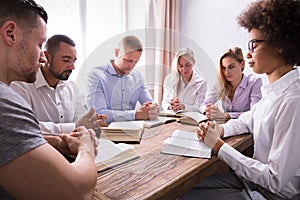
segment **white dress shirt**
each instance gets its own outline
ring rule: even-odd
[[[248,112],[242,114],[238,119],[230,120],[224,125],[224,135],[225,137],[247,132],[252,132],[254,137],[254,153],[253,158],[246,157],[227,144],[223,145],[219,150],[218,157],[227,163],[239,175],[265,188],[270,191],[284,196],[290,198],[296,194],[300,194],[300,160],[299,156],[300,134],[300,85],[299,72],[295,69],[286,74],[274,83],[266,85],[262,87],[262,99]]]
[[[87,110],[84,106],[84,96],[80,95],[77,87],[74,82],[70,81],[59,81],[55,89],[49,86],[42,73],[40,69],[37,74],[37,80],[33,83],[16,82],[12,82],[10,86],[24,98],[29,104],[32,108],[36,115],[38,120],[39,120],[42,133],[47,134],[51,134],[70,133],[75,127],[75,122],[87,112]]]
[[[170,104],[170,100],[175,97],[177,97],[181,103],[185,105],[185,109],[193,111],[200,112],[200,106],[203,102],[204,101],[207,89],[207,83],[204,77],[202,76],[194,70],[193,71],[192,77],[191,79],[187,85],[181,84],[183,88],[179,88],[178,95],[176,95],[174,90],[173,87],[173,78],[172,74],[168,74],[165,79],[164,82],[164,91],[163,95],[162,106],[163,110],[167,110],[167,109]],[[179,80],[182,82],[183,84],[183,80]]]

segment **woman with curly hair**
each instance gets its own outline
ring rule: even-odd
[[[299,54],[300,50],[300,22],[300,0],[259,0],[252,3],[238,18],[238,23],[249,31],[249,37],[247,59],[254,72],[261,74],[266,73],[269,82],[262,87],[262,99],[248,112],[241,114],[239,118],[230,120],[221,127],[214,122],[201,123],[197,132],[199,139],[212,148],[215,155],[233,169],[233,172],[211,176],[199,184],[192,190],[186,194],[185,199],[285,199],[300,199],[300,162],[299,155],[300,133],[300,83],[299,72],[296,68],[300,62]],[[223,141],[222,138],[246,132],[253,132],[254,152],[252,159],[239,152]]]
[[[219,63],[219,67],[218,82],[211,89],[209,94],[205,97],[204,103],[201,107],[201,112],[205,112],[208,118],[213,119],[217,119],[220,121],[226,121],[230,119],[238,118],[241,113],[248,111],[261,99],[261,92],[262,80],[254,74],[247,75],[243,73],[245,66],[245,62],[243,54],[242,49],[238,47],[232,47],[225,51],[220,58]],[[222,103],[223,112],[220,110],[217,105],[214,105],[219,99]]]

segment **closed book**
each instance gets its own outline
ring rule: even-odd
[[[110,123],[108,127],[101,127],[101,132],[104,137],[112,141],[117,142],[136,143],[140,143],[144,129],[144,121],[122,121],[120,122],[114,122]]]
[[[203,143],[198,140],[196,133],[180,130],[175,130],[172,135],[172,136],[168,138],[164,141],[162,150],[161,151],[162,153],[175,155],[191,157],[205,158],[209,158],[210,159],[212,155],[212,149]]]

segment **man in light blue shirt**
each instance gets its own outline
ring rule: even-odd
[[[152,98],[148,90],[140,73],[136,71],[132,71],[139,60],[143,50],[140,40],[134,36],[126,36],[119,42],[119,48],[115,48],[115,59],[110,61],[107,65],[93,68],[88,74],[87,99],[88,107],[95,107],[97,112],[108,116],[107,122],[109,123],[113,121],[140,120],[149,120],[156,119],[159,113],[159,108]],[[135,110],[136,104],[138,102],[142,105],[139,109]]]

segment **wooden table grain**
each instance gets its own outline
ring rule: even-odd
[[[135,146],[135,151],[141,156],[139,158],[114,168],[105,171],[98,174],[99,175],[94,195],[94,200],[107,199],[121,200],[162,199],[176,199],[190,189],[201,180],[212,174],[228,171],[227,165],[214,156],[210,159],[192,158],[164,154],[160,153],[164,140],[172,134],[174,130],[179,129],[189,131],[196,131],[197,127],[174,122],[166,125],[156,127],[149,129],[145,129],[141,143]],[[243,151],[251,147],[253,143],[252,138],[252,134],[245,134],[224,139],[226,142],[238,150]]]

